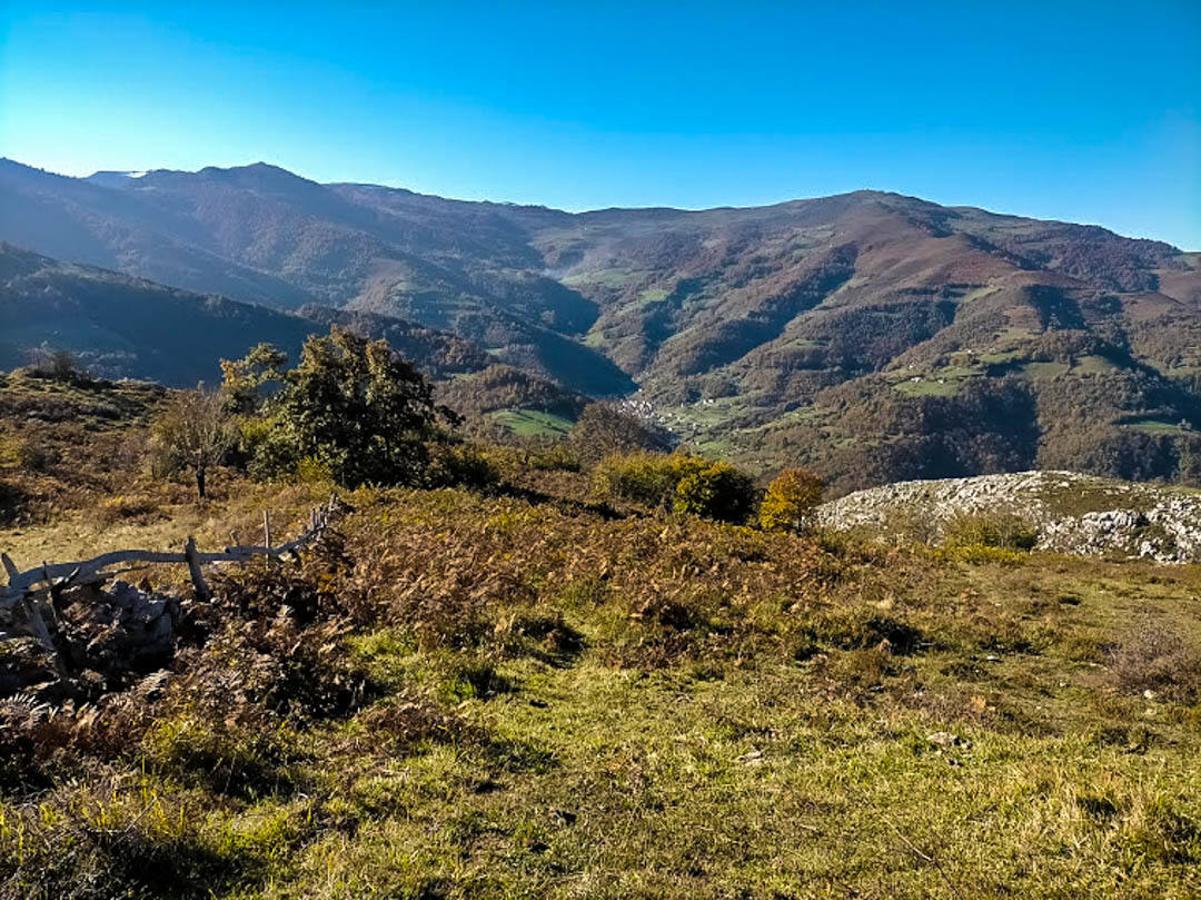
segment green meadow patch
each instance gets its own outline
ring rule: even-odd
[[[550,413],[534,410],[516,409],[498,411],[491,414],[491,418],[517,435],[524,437],[564,437],[574,424],[570,419]]]

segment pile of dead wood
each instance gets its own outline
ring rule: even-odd
[[[191,536],[179,553],[139,550],[117,550],[85,561],[47,564],[22,572],[7,554],[0,555],[9,583],[0,590],[0,696],[40,688],[49,692],[61,691],[70,681],[121,681],[168,665],[175,651],[183,602],[208,603],[212,596],[203,569],[208,566],[248,562],[258,557],[273,560],[298,559],[303,549],[317,542],[344,506],[333,496],[329,502],[313,510],[307,528],[295,538],[277,546],[271,544],[269,515],[264,514],[264,544],[231,546],[216,552],[200,552]],[[190,599],[156,589],[145,579],[135,586],[117,576],[157,565],[187,565],[193,589]]]

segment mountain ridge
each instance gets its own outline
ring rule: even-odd
[[[442,202],[544,212],[576,217],[600,215],[610,213],[668,214],[715,213],[754,210],[770,210],[818,201],[858,197],[889,197],[905,201],[917,202],[959,213],[980,213],[996,217],[1035,220],[1048,224],[1090,229],[1133,241],[1144,241],[1161,245],[1179,253],[1201,252],[1187,250],[1168,241],[1151,237],[1127,235],[1099,223],[1083,223],[1070,220],[1003,212],[969,204],[941,204],[918,195],[880,188],[858,188],[833,194],[790,198],[769,203],[742,205],[732,204],[698,207],[654,205],[648,206],[610,206],[572,210],[545,204],[487,199],[472,200],[422,192],[401,186],[344,180],[322,181],[307,178],[277,164],[260,161],[230,167],[207,166],[197,170],[170,169],[164,168],[145,170],[101,170],[75,179],[96,183],[109,181],[103,176],[120,175],[136,178],[156,174],[195,175],[213,172],[226,173],[247,170],[269,170],[284,173],[300,180],[328,188],[363,188],[398,192],[416,198],[425,198]],[[0,163],[8,162],[39,171],[45,171],[6,157],[0,157]],[[76,178],[72,176],[58,175],[65,178]]]
[[[0,165],[0,238],[63,257],[102,256],[101,265],[176,285],[288,309],[317,304],[402,319],[456,334],[484,348],[496,361],[555,379],[571,390],[595,396],[634,396],[641,408],[693,444],[764,470],[800,462],[816,466],[846,489],[893,477],[946,477],[1077,461],[1121,477],[1191,477],[1191,429],[1201,425],[1197,394],[1201,358],[1201,256],[1146,238],[1126,238],[1100,226],[1031,219],[964,206],[949,207],[897,193],[865,190],[757,207],[606,209],[574,213],[544,207],[438,198],[401,188],[340,182],[323,185],[266,163],[189,173],[154,170],[113,187],[53,176],[10,162]]]
[[[492,363],[487,354],[466,340],[396,319],[310,306],[291,314],[214,295],[200,295],[104,269],[75,263],[64,263],[0,241],[0,369],[13,369],[27,362],[28,351],[44,346],[73,353],[93,373],[104,377],[145,379],[176,387],[193,386],[199,381],[213,382],[220,377],[219,359],[240,357],[259,342],[273,343],[295,360],[305,339],[337,325],[371,337],[383,337],[434,379],[481,371]]]

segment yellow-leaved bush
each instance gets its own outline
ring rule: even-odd
[[[769,485],[759,507],[759,523],[764,530],[800,532],[809,526],[814,509],[821,502],[824,486],[822,479],[811,471],[801,468],[784,469]]]

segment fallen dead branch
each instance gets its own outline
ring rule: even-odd
[[[203,566],[247,562],[260,555],[269,559],[299,558],[300,551],[318,540],[344,506],[332,495],[328,502],[312,510],[307,528],[298,536],[277,546],[271,546],[269,516],[264,512],[264,544],[229,546],[220,551],[204,552],[198,550],[194,538],[189,536],[181,552],[170,552],[133,549],[112,551],[84,561],[49,563],[22,572],[7,554],[0,553],[0,561],[8,577],[8,583],[0,592],[0,614],[10,617],[19,610],[23,614],[25,630],[52,652],[61,675],[63,661],[47,620],[53,621],[54,613],[48,599],[68,588],[104,583],[128,569],[163,564],[187,565],[197,600],[208,600],[212,595],[203,573]]]

